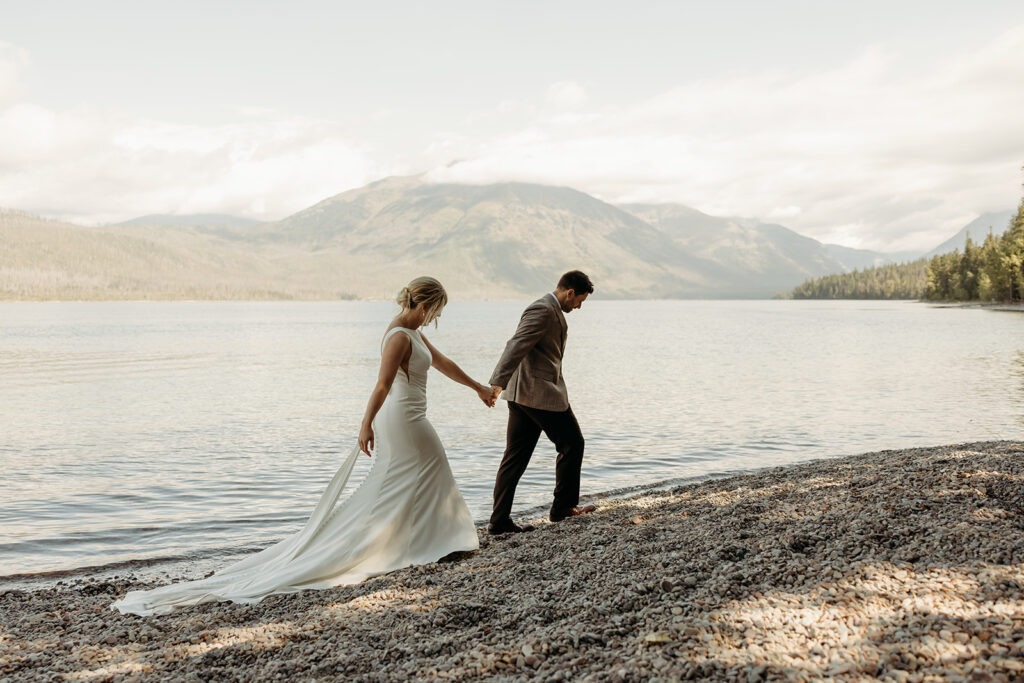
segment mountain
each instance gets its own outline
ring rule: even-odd
[[[661,229],[686,251],[718,265],[731,284],[727,293],[736,296],[762,297],[791,288],[805,279],[829,273],[844,272],[858,266],[848,265],[849,253],[859,252],[838,247],[840,258],[833,254],[829,246],[776,224],[764,223],[751,219],[715,217],[685,206],[676,204],[626,204],[623,209]]]
[[[825,244],[824,246],[830,256],[842,265],[845,272],[885,265],[895,262],[899,257],[875,251],[858,249],[832,244]],[[913,256],[908,255],[904,260],[912,260]]]
[[[118,226],[162,226],[185,227],[219,227],[248,228],[262,223],[262,221],[224,214],[184,214],[180,215],[166,214],[150,214],[114,224]]]
[[[322,299],[354,296],[342,290],[334,289],[331,278],[317,276],[311,284],[280,264],[274,255],[191,228],[140,226],[81,226],[14,211],[0,211],[0,300],[183,300]]]
[[[485,185],[431,184],[420,176],[391,177],[334,196],[276,222],[260,223],[223,215],[147,216],[117,225],[83,227],[10,212],[0,214],[0,299],[104,298],[289,299],[388,298],[410,278],[427,273],[439,277],[456,299],[524,299],[551,288],[560,273],[576,267],[591,273],[601,298],[765,298],[794,287],[808,278],[857,268],[881,255],[823,244],[780,225],[749,219],[715,217],[678,204],[630,204],[618,207],[571,188],[512,182]]]
[[[1016,211],[1006,210],[1008,211],[984,213],[969,223],[952,237],[925,255],[928,259],[936,255],[948,253],[958,249],[962,252],[965,245],[968,233],[975,243],[982,243],[990,231],[1000,235],[1006,230],[1011,218],[1015,215]]]
[[[809,277],[851,269],[822,244],[779,225],[711,216],[685,206],[673,204],[635,204],[614,206],[571,188],[519,183],[482,185],[430,184],[415,176],[389,178],[327,199],[278,222],[259,226],[247,235],[264,244],[288,245],[308,250],[345,266],[354,280],[399,279],[430,271],[445,281],[453,292],[471,296],[527,295],[550,285],[560,272],[576,266],[587,270],[601,286],[601,295],[624,298],[702,297],[765,297],[793,287]],[[872,263],[880,256],[871,251]]]
[[[522,297],[550,288],[562,272],[576,267],[587,270],[599,285],[603,295],[620,298],[687,297],[728,294],[732,287],[720,265],[694,255],[664,233],[630,213],[571,188],[519,183],[481,185],[429,184],[416,177],[390,178],[338,195],[276,223],[262,225],[251,236],[262,243],[306,249],[350,271],[353,282],[398,283],[427,272],[439,277],[454,295],[477,298]]]

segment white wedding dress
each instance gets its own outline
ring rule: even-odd
[[[332,479],[303,530],[202,580],[176,583],[146,591],[133,591],[112,605],[118,610],[145,616],[170,613],[177,608],[214,601],[255,603],[270,595],[351,584],[400,568],[433,562],[451,553],[478,549],[479,544],[472,517],[455,483],[442,444],[426,416],[426,378],[433,357],[417,331],[396,326],[384,338],[396,333],[407,334],[413,343],[407,374],[400,368],[388,396],[374,421],[375,449],[372,466],[363,482],[342,504],[335,506],[360,453],[357,445]]]

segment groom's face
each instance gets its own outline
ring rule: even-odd
[[[564,313],[569,313],[572,311],[580,308],[589,295],[589,293],[584,293],[581,295],[576,295],[574,290],[569,290],[568,296],[566,298],[565,302],[560,305]]]

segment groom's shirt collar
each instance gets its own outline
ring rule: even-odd
[[[549,295],[555,300],[556,304],[556,308],[561,319],[564,325],[565,321],[565,315],[562,309],[561,303],[557,297],[554,292],[549,292]]]

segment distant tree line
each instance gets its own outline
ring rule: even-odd
[[[801,299],[921,299],[925,292],[928,263],[925,258],[910,263],[885,265],[839,274],[827,275],[809,280],[792,290],[788,298]]]
[[[979,246],[968,236],[964,249],[908,263],[881,266],[842,274],[829,275],[808,280],[787,294],[787,298],[804,299],[922,299],[926,300],[1024,302],[1024,199],[1003,235],[990,233]]]
[[[1009,227],[1001,236],[990,233],[981,245],[977,245],[968,237],[962,254],[959,250],[950,253],[936,256],[929,262],[925,295],[925,299],[934,300],[1019,302],[1024,300],[1024,199],[1011,221]]]

